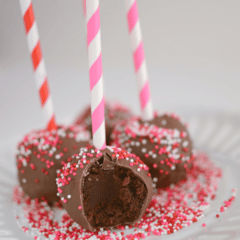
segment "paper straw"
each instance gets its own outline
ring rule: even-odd
[[[26,32],[27,40],[33,66],[34,74],[38,89],[41,103],[41,107],[42,107],[46,123],[49,130],[56,129],[56,124],[54,111],[50,93],[49,88],[46,70],[42,53],[40,44],[38,31],[34,15],[33,8],[31,0],[20,0],[20,4],[24,23]]]
[[[137,79],[139,94],[141,108],[142,116],[142,120],[151,120],[153,117],[153,111],[151,98],[150,89],[146,64],[144,52],[142,36],[141,31],[139,18],[137,4],[137,0],[125,0],[125,4],[127,13],[128,28],[131,42],[131,46],[133,54],[133,60],[135,68],[135,72]]]
[[[86,19],[86,0],[82,0],[83,8],[83,14]]]
[[[104,105],[103,88],[102,65],[101,43],[100,26],[100,21],[99,0],[86,0],[86,10],[87,32],[88,58],[89,58],[89,74],[90,82],[91,102],[92,124],[93,143],[96,148],[100,149],[104,149],[106,146],[105,120],[104,115]]]

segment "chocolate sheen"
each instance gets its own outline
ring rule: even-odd
[[[193,153],[193,144],[188,132],[185,124],[183,124],[178,116],[174,114],[164,114],[162,115],[156,115],[153,120],[146,122],[137,119],[130,121],[126,126],[117,126],[113,132],[112,136],[113,140],[113,144],[137,155],[150,169],[153,180],[153,186],[159,188],[165,188],[182,180],[186,179],[186,170],[191,168],[193,161],[195,157]]]
[[[32,199],[36,198],[40,200],[46,200],[50,205],[58,201],[56,179],[57,175],[56,171],[61,168],[63,165],[73,154],[78,153],[81,147],[86,147],[90,138],[90,134],[81,127],[79,126],[71,126],[69,127],[59,126],[57,130],[49,131],[45,129],[43,130],[33,131],[24,137],[23,141],[18,144],[16,157],[17,161],[18,177],[19,182],[25,194],[26,194]]]
[[[59,174],[57,179],[58,189],[64,207],[72,219],[87,230],[92,230],[95,228],[115,227],[124,224],[133,224],[141,218],[145,212],[152,198],[153,192],[151,176],[148,171],[148,167],[136,156],[118,148],[107,147],[105,150],[98,150],[93,147],[81,148],[79,155],[74,156],[71,162],[65,165]]]

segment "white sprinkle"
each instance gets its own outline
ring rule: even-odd
[[[170,152],[172,148],[171,146],[168,146],[166,149],[167,152]]]
[[[127,151],[130,152],[132,151],[132,148],[128,148]]]
[[[70,199],[71,197],[71,195],[68,195],[67,198]]]
[[[144,138],[142,141],[142,144],[146,144],[147,142],[146,138],[145,140]]]
[[[163,120],[162,121],[162,125],[167,125],[167,121],[165,119]]]
[[[136,146],[140,146],[140,142],[136,142],[135,144]]]
[[[189,142],[188,141],[184,141],[182,145],[183,147],[187,147],[189,144]]]
[[[22,183],[26,183],[27,181],[24,177],[22,180]]]
[[[174,154],[176,154],[179,150],[180,149],[176,148],[171,152]]]
[[[74,137],[74,133],[71,132],[71,133],[69,133],[69,137],[73,138]],[[65,134],[64,134],[65,135]],[[65,136],[64,136],[65,137]]]
[[[175,157],[175,159],[179,159],[180,158],[180,154],[176,154]]]
[[[154,153],[152,156],[153,158],[157,158],[157,154]]]
[[[142,151],[144,153],[146,153],[147,149],[146,151],[146,148],[142,148],[141,152]]]
[[[27,165],[26,159],[23,159],[22,162],[23,166],[26,167]]]
[[[171,167],[171,170],[175,170],[176,168],[173,164]]]
[[[153,180],[153,182],[157,182],[158,180],[158,178],[154,177]]]

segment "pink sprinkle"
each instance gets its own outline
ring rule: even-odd
[[[92,238],[110,240],[121,240],[140,239],[149,236],[154,235],[158,236],[164,233],[171,234],[178,231],[186,226],[192,225],[205,214],[202,206],[208,206],[212,203],[208,200],[215,196],[221,176],[221,169],[211,162],[209,158],[204,154],[199,153],[196,161],[193,161],[193,167],[189,173],[187,180],[167,189],[160,189],[154,196],[149,206],[140,221],[133,225],[128,225],[128,228],[131,229],[131,234],[124,233],[125,226],[118,226],[117,229],[122,230],[121,235],[112,232],[107,229],[103,232],[95,231],[85,231],[80,225],[72,227],[74,223],[67,213],[63,214],[61,220],[52,220],[52,216],[53,212],[42,202],[31,200],[23,194],[22,190],[18,187],[14,188],[13,201],[24,206],[23,210],[27,223],[31,225],[34,231],[44,234],[46,238],[55,240],[62,239],[78,239],[80,235],[82,240],[86,240]],[[75,167],[71,164],[69,168],[66,163],[58,178],[58,185],[62,186],[68,183],[69,174],[76,173]],[[230,198],[223,202],[221,209],[225,211],[235,199],[235,193],[231,193]],[[62,206],[56,203],[56,208],[62,209]],[[194,204],[192,205],[187,202],[189,198]],[[140,163],[136,161],[132,163],[134,166]],[[62,192],[62,187],[58,187],[58,192]],[[27,227],[22,227],[22,231],[27,231]],[[81,211],[82,206],[75,206]],[[63,202],[70,202],[66,199],[63,199]],[[206,227],[205,222],[201,226]],[[125,158],[120,155],[119,158]],[[116,153],[120,153],[119,149]],[[159,213],[161,213],[159,218]]]

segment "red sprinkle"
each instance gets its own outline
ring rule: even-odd
[[[80,226],[76,225],[72,219],[64,212],[60,220],[55,220],[53,212],[45,203],[25,197],[22,191],[19,187],[15,187],[13,195],[13,201],[18,204],[21,204],[24,214],[28,223],[34,231],[47,238],[56,240],[65,239],[86,240],[90,238],[102,240],[126,240],[141,239],[153,235],[159,236],[176,232],[183,228],[189,226],[204,216],[204,211],[211,205],[211,196],[215,195],[217,191],[219,181],[222,175],[221,169],[216,166],[205,154],[199,153],[195,161],[193,161],[193,168],[188,171],[188,176],[187,180],[165,190],[159,190],[154,196],[149,206],[141,220],[132,226],[118,226],[117,229],[121,231],[105,229],[101,230],[97,229],[93,231],[87,231]],[[233,191],[231,197],[226,201],[224,201],[223,208],[229,207],[234,200],[236,192]],[[61,211],[61,204],[58,203],[54,206]],[[22,226],[23,231],[32,231],[25,226]],[[131,233],[127,234],[122,230],[130,229]],[[78,209],[81,210],[83,206],[79,206]],[[201,226],[206,227],[205,222]],[[216,217],[220,216],[217,213]]]

